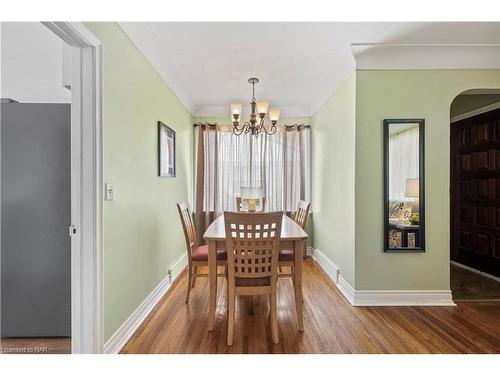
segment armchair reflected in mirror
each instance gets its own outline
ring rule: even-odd
[[[425,252],[425,228],[424,171],[424,119],[402,119],[398,120],[384,120],[384,252]]]

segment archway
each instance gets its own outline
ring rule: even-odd
[[[450,107],[450,264],[450,284],[454,300],[477,300],[500,299],[500,90],[475,89],[463,92],[454,99]]]

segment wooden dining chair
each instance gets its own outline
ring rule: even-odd
[[[228,330],[227,345],[232,345],[233,339],[236,295],[268,295],[270,299],[270,308],[271,330],[272,339],[275,344],[279,342],[277,320],[277,298],[276,293],[277,271],[282,221],[282,212],[255,214],[249,214],[224,212],[226,237],[227,257],[228,305]]]
[[[289,277],[293,276],[294,272],[294,253],[293,249],[281,249],[280,251],[278,263],[280,272],[279,277]],[[299,200],[295,214],[294,220],[301,228],[305,230],[309,214],[310,206],[310,202],[301,200]],[[286,266],[290,267],[291,273],[284,273],[283,268]]]
[[[188,277],[186,297],[185,303],[189,303],[190,292],[191,288],[195,286],[195,281],[197,277],[207,277],[209,273],[198,273],[198,266],[208,266],[208,245],[199,245],[197,242],[197,238],[195,227],[193,223],[192,216],[187,202],[179,202],[177,206],[184,232],[187,248],[188,270]],[[217,266],[225,266],[226,264],[227,255],[225,250],[217,250]],[[222,272],[221,274],[217,274],[217,276],[226,276]]]

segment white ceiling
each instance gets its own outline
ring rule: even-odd
[[[257,76],[261,81],[256,88],[256,98],[270,101],[271,105],[281,108],[284,116],[308,116],[315,112],[345,78],[351,74],[357,63],[358,68],[481,68],[500,67],[500,23],[275,23],[166,23],[119,23],[122,28],[182,101],[195,116],[229,116],[229,103],[236,101],[248,103],[251,97],[251,87],[247,82],[248,77]],[[470,46],[483,45],[477,49],[478,53],[470,53]],[[437,45],[430,50],[424,45]],[[464,60],[463,54],[472,56]],[[418,45],[408,48],[407,44]]]
[[[0,97],[9,98],[22,102],[59,103],[69,103],[71,99],[71,92],[63,86],[63,41],[51,31],[39,22],[1,22],[1,76]]]

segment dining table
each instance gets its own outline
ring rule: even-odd
[[[299,331],[303,331],[303,305],[302,282],[302,275],[304,251],[308,235],[296,222],[286,215],[283,215],[282,226],[280,241],[280,248],[293,250],[294,258],[294,265],[293,280],[295,299],[295,304]],[[205,232],[203,237],[208,245],[208,270],[210,298],[209,307],[208,330],[213,331],[216,312],[217,296],[217,250],[226,250],[226,239],[224,215],[221,215],[212,222]]]

